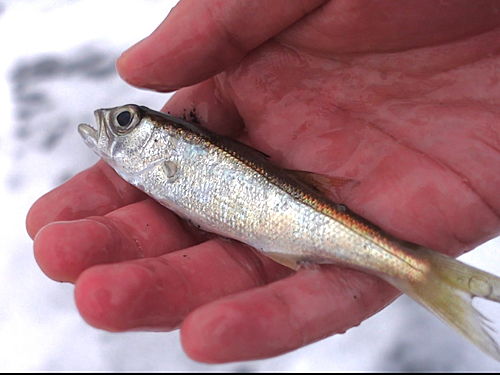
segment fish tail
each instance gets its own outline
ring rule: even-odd
[[[410,278],[410,280],[402,278],[387,280],[396,287],[430,310],[482,350],[484,352],[500,362],[500,347],[490,334],[495,332],[493,328],[489,326],[490,321],[472,306],[472,298],[477,297],[493,301],[500,302],[500,278],[463,263],[448,256],[423,248],[413,249],[405,246],[420,262],[425,267],[425,271],[419,272],[420,276]]]

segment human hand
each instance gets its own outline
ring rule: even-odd
[[[201,124],[243,141],[271,156],[271,160],[282,167],[351,178],[361,182],[344,196],[344,204],[397,237],[456,256],[499,233],[500,105],[500,23],[491,2],[456,2],[449,6],[427,1],[401,3],[298,1],[292,7],[289,1],[248,2],[226,0],[217,4],[206,1],[182,1],[152,36],[123,55],[117,66],[123,78],[134,85],[164,91],[181,88],[164,108],[176,116],[194,110]],[[75,299],[81,315],[93,326],[113,331],[136,329],[170,330],[180,326],[184,348],[192,358],[210,363],[268,357],[286,352],[359,324],[393,300],[398,292],[378,278],[352,270],[329,266],[292,272],[241,244],[203,235],[119,178],[106,164],[100,162],[35,202],[27,218],[28,233],[35,238],[35,255],[43,271],[55,280],[75,282]]]

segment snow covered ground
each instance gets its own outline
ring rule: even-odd
[[[2,120],[0,127],[0,206],[3,214],[0,219],[0,237],[2,241],[0,261],[0,371],[20,371],[279,371],[500,371],[500,364],[480,352],[407,297],[402,297],[379,314],[344,334],[329,338],[289,354],[267,360],[221,365],[200,364],[188,359],[182,351],[178,333],[147,333],[139,332],[114,334],[97,330],[84,323],[74,306],[72,285],[56,283],[44,276],[34,261],[31,242],[24,229],[25,216],[31,204],[40,196],[79,171],[94,163],[96,158],[80,139],[75,127],[82,122],[93,123],[93,109],[129,103],[139,103],[159,109],[169,96],[134,89],[121,82],[114,69],[114,61],[124,49],[147,35],[162,21],[176,1],[128,0],[119,2],[107,0],[64,1],[30,0],[0,1],[0,97]],[[495,239],[461,259],[500,275],[500,240]],[[500,307],[493,308],[488,305],[482,310],[496,321],[500,321]]]

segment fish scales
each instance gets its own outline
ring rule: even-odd
[[[176,213],[204,230],[238,240],[252,246],[273,259],[292,268],[297,268],[304,264],[319,263],[340,264],[377,275],[414,299],[446,322],[490,356],[500,361],[500,348],[489,333],[483,317],[471,305],[472,298],[479,297],[500,302],[500,278],[423,247],[394,238],[343,206],[332,201],[320,192],[324,187],[304,178],[303,174],[282,169],[271,163],[258,151],[231,139],[220,136],[200,127],[144,107],[127,105],[122,107],[96,110],[97,130],[88,125],[80,124],[79,130],[87,145],[114,168],[119,175]]]
[[[377,235],[374,228],[353,219],[353,215],[339,210],[337,205],[330,202],[306,185],[297,188],[298,181],[286,171],[276,168],[253,150],[239,153],[234,152],[235,142],[204,132],[189,133],[178,128],[177,122],[162,122],[155,120],[158,129],[144,150],[162,150],[153,144],[175,139],[176,153],[169,158],[169,162],[181,166],[174,180],[170,181],[163,172],[161,164],[145,175],[143,185],[155,187],[147,192],[180,216],[186,218],[206,231],[237,239],[262,251],[280,256],[285,250],[288,255],[294,254],[298,267],[302,263],[331,263],[334,258],[340,263],[387,274],[408,266],[407,255],[403,260],[395,254],[398,248],[392,248],[390,243]],[[379,256],[372,256],[372,252],[378,252]],[[186,186],[191,187],[186,195]]]

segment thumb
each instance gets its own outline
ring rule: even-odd
[[[238,62],[248,52],[274,36],[323,4],[327,0],[218,0],[181,0],[172,10],[168,16],[152,34],[122,54],[117,63],[117,69],[122,79],[135,86],[154,89],[158,91],[173,91],[181,87],[193,85],[213,76]]]

